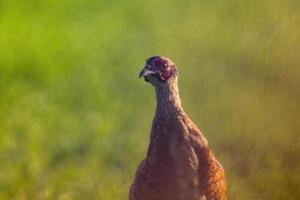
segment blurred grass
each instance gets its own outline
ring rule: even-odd
[[[0,6],[0,199],[127,199],[128,190],[138,164],[145,155],[149,139],[149,131],[155,107],[154,93],[151,87],[136,77],[148,56],[160,54],[168,56],[176,62],[180,71],[180,89],[185,109],[205,134],[217,156],[225,167],[229,184],[229,199],[300,199],[300,142],[298,134],[300,129],[300,92],[299,88],[300,76],[300,5],[298,1],[289,0],[245,1],[220,0],[210,1],[151,1],[64,0],[27,1],[1,0]]]

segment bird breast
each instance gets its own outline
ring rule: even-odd
[[[153,126],[148,158],[150,158],[151,166],[153,174],[149,177],[158,177],[156,182],[154,180],[154,186],[160,188],[165,188],[164,192],[168,192],[168,187],[176,197],[176,199],[197,199],[194,197],[199,196],[199,177],[198,172],[199,164],[198,159],[190,140],[190,135],[186,126],[180,118],[170,121],[159,121]],[[178,190],[180,193],[176,194]]]

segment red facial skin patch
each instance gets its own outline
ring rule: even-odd
[[[173,69],[175,65],[168,59],[161,57],[156,57],[158,58],[151,59],[149,65],[150,63],[151,69],[150,67],[151,71],[155,72],[159,74],[161,79],[164,81],[166,81],[171,77]]]

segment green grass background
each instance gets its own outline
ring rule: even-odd
[[[143,66],[146,58],[153,55],[166,55],[176,63],[180,72],[180,87],[183,104],[186,111],[206,136],[212,149],[226,170],[229,188],[229,199],[237,200],[260,199],[280,200],[287,199],[300,199],[300,121],[300,2],[295,0],[236,1],[230,0],[150,1],[130,0],[25,0],[0,0],[0,199],[96,199],[111,200],[126,199],[137,165],[145,156],[149,140],[149,133],[155,107],[154,92],[150,85],[136,77]]]

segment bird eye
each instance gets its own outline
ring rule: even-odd
[[[144,67],[147,69],[150,69],[151,67],[152,66],[148,64]]]
[[[160,65],[160,69],[163,70],[165,70],[167,67],[168,66],[167,63],[164,63]]]

